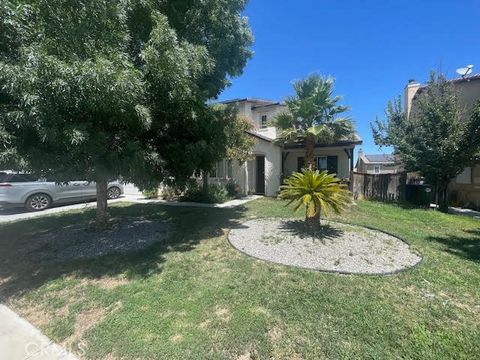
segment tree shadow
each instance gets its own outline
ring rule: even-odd
[[[442,237],[431,236],[426,239],[437,242],[443,245],[446,252],[471,261],[480,262],[480,229],[472,229],[470,230],[464,230],[464,232],[470,236],[449,235]]]
[[[114,222],[123,223],[140,219],[150,226],[160,223],[170,224],[168,236],[161,232],[152,232],[149,236],[158,237],[145,242],[145,238],[134,233],[142,228],[137,228],[129,232],[127,236],[116,236],[114,228],[107,242],[107,248],[113,251],[105,251],[105,246],[98,245],[106,233],[88,231],[88,225],[94,215],[94,210],[72,213],[67,213],[8,223],[0,224],[0,302],[28,291],[40,287],[47,282],[69,276],[94,280],[121,275],[125,275],[129,278],[146,278],[163,270],[166,255],[171,252],[185,252],[194,249],[201,241],[223,235],[225,229],[239,225],[245,211],[244,207],[229,209],[173,207],[156,204],[136,204],[125,206],[111,206],[110,213]],[[70,229],[77,231],[83,227],[88,239],[81,238],[84,243],[79,245],[78,238],[66,236],[56,237],[56,233],[68,234]],[[83,256],[78,247],[82,245],[88,256]],[[112,248],[112,236],[118,243]],[[119,226],[118,231],[123,231],[124,226]],[[39,239],[42,239],[42,244],[38,247]],[[128,247],[121,242],[129,242]]]
[[[329,224],[322,223],[319,231],[313,232],[305,226],[305,222],[301,220],[290,220],[286,221],[282,221],[281,226],[280,225],[281,230],[289,234],[289,235],[296,236],[300,238],[314,238],[323,241],[328,240],[332,240],[341,236],[342,236],[343,232],[342,230]]]

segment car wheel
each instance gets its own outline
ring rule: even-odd
[[[27,200],[25,204],[25,207],[30,211],[39,211],[44,210],[50,207],[52,201],[49,195],[41,193],[37,194],[35,194],[30,196]]]
[[[121,192],[120,188],[116,187],[117,186],[113,186],[109,188],[107,193],[108,199],[116,199],[120,197],[121,193]]]

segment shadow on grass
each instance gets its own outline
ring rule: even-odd
[[[163,222],[170,224],[171,231],[168,237],[162,236],[143,247],[138,243],[130,253],[111,253],[106,255],[104,251],[96,250],[96,242],[102,241],[100,232],[85,232],[90,238],[84,246],[93,246],[95,249],[89,249],[87,258],[72,256],[65,257],[64,254],[77,251],[78,243],[64,235],[60,242],[54,235],[60,231],[66,232],[70,226],[87,228],[94,215],[94,210],[81,212],[60,214],[10,223],[0,224],[0,302],[29,290],[38,288],[47,282],[67,276],[91,279],[99,279],[103,277],[125,274],[130,278],[145,278],[162,271],[166,253],[172,252],[183,252],[190,251],[203,240],[223,235],[224,229],[238,226],[245,211],[244,207],[229,209],[173,207],[153,204],[137,204],[126,206],[111,206],[110,211],[112,219],[117,222],[133,221],[140,218],[148,223]],[[38,239],[48,237],[50,233],[55,240],[55,244],[45,244],[38,248]],[[125,236],[118,236],[119,241],[127,241]]]
[[[433,237],[431,236],[426,239],[437,242],[443,245],[444,250],[449,253],[472,261],[480,262],[480,229],[473,229],[471,230],[463,230],[468,235],[464,237],[455,235],[449,235],[440,237]]]
[[[304,221],[300,220],[291,220],[282,222],[281,229],[291,235],[296,236],[302,238],[307,238],[313,237],[317,239],[322,241],[327,240],[332,240],[339,237],[343,234],[342,230],[332,226],[328,224],[322,224],[319,231],[313,232],[306,227]]]

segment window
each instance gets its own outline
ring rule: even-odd
[[[230,179],[234,178],[233,177],[233,162],[232,160],[228,160],[227,165],[227,177]]]
[[[380,167],[381,166],[378,165],[374,166],[374,172],[375,174],[379,174],[380,172]]]
[[[468,167],[464,169],[463,172],[456,176],[456,183],[459,184],[471,184],[472,174],[472,168],[470,167]]]
[[[330,173],[332,173],[337,174],[338,170],[338,157],[336,156],[323,156],[319,157],[315,158],[316,169],[322,171],[326,170]],[[298,157],[297,160],[297,171],[301,171],[305,166],[305,161],[304,157]]]
[[[325,156],[321,156],[323,157],[317,157],[316,161],[317,167],[317,169],[321,171],[328,170],[327,161],[327,157]]]
[[[266,128],[268,124],[268,120],[267,115],[262,115],[261,118],[261,128]]]
[[[304,157],[297,157],[297,171],[299,172],[304,168],[305,164]]]
[[[219,161],[216,166],[216,177],[219,178],[224,178],[225,176],[225,172],[224,161]]]
[[[225,169],[224,162],[223,160],[216,163],[210,175],[210,177],[215,178],[224,178],[225,176]]]
[[[26,174],[11,174],[3,173],[4,172],[0,173],[0,182],[18,183],[27,182],[34,182],[38,180],[39,179],[33,176],[34,175]]]

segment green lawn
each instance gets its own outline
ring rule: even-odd
[[[114,218],[139,217],[170,219],[175,225],[175,232],[168,242],[129,256],[106,256],[92,260],[46,263],[23,251],[36,235],[75,223],[87,223],[93,215],[92,211],[71,213],[28,220],[0,226],[0,295],[4,301],[29,319],[57,342],[87,350],[83,358],[170,359],[399,359],[474,359],[480,352],[480,220],[372,202],[360,202],[341,217],[343,221],[374,227],[398,235],[423,255],[423,261],[417,268],[389,276],[337,275],[298,269],[267,263],[244,256],[229,245],[226,239],[227,229],[250,217],[288,217],[292,214],[277,200],[261,199],[234,210],[118,204],[111,208]]]

